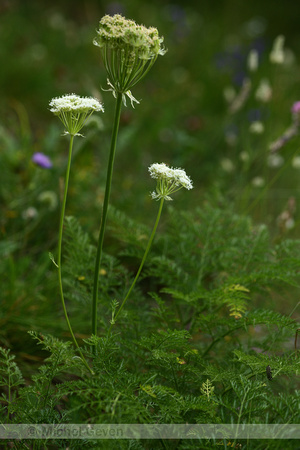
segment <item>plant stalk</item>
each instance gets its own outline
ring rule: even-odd
[[[157,228],[158,224],[160,220],[162,210],[164,202],[164,198],[161,198],[158,212],[155,223],[150,236],[148,242],[145,252],[138,270],[133,282],[124,299],[117,313],[114,317],[114,323],[122,310],[126,302],[136,283],[138,279],[143,267],[151,247]],[[112,323],[111,325],[109,330],[111,329]]]
[[[117,138],[118,134],[120,119],[122,102],[122,93],[118,92],[117,95],[115,113],[112,134],[110,151],[107,172],[106,184],[105,191],[99,235],[98,241],[94,275],[93,295],[92,304],[92,334],[97,335],[97,311],[98,301],[99,279],[99,273],[101,261],[103,244],[109,201],[111,189],[113,169],[116,147]]]
[[[89,371],[93,374],[93,372],[86,361],[81,351],[74,334],[70,323],[66,308],[63,290],[62,281],[62,261],[62,243],[63,229],[65,214],[66,204],[68,189],[69,179],[71,164],[74,135],[71,135],[69,147],[68,161],[65,182],[63,199],[61,211],[59,228],[58,247],[58,262],[57,260],[58,272],[59,288],[63,309],[64,313],[67,324],[74,343],[81,357],[82,361]]]

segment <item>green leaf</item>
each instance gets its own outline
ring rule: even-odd
[[[50,252],[49,253],[49,257],[53,264],[58,268],[59,268],[59,267],[55,261],[53,254]]]

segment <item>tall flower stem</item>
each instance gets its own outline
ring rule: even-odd
[[[74,343],[81,357],[82,361],[89,371],[93,374],[93,372],[87,363],[81,351],[74,334],[71,326],[66,307],[65,302],[63,290],[62,279],[62,243],[63,229],[65,214],[66,204],[68,189],[69,179],[71,164],[74,135],[71,135],[69,147],[68,163],[67,168],[65,180],[64,194],[63,199],[61,211],[59,230],[58,245],[58,259],[57,264],[58,270],[59,288],[63,309],[66,321],[71,335]]]
[[[114,317],[111,325],[109,330],[110,332],[111,327],[116,320],[123,308],[133,289],[139,277],[144,265],[151,247],[160,219],[163,206],[164,202],[164,198],[161,198],[158,212],[155,223],[150,236],[148,242],[145,252],[138,270],[133,282],[124,299],[118,311]]]
[[[111,140],[111,144],[107,172],[106,185],[102,213],[98,242],[96,258],[95,264],[94,279],[93,291],[92,310],[92,334],[97,335],[97,314],[98,298],[99,276],[99,272],[100,268],[103,244],[109,201],[111,189],[113,169],[116,147],[117,138],[118,134],[120,119],[122,102],[122,93],[118,92],[117,95],[114,121]]]

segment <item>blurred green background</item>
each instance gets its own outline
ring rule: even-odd
[[[134,111],[130,106],[123,111],[115,178],[122,182],[114,201],[130,207],[132,203],[132,188],[145,189],[144,203],[152,184],[147,175],[147,167],[154,161],[164,161],[175,166],[184,166],[198,187],[206,190],[216,179],[223,190],[228,188],[228,176],[220,167],[220,158],[238,159],[238,155],[246,146],[244,141],[233,149],[226,144],[224,136],[231,127],[239,127],[242,140],[244,131],[243,124],[250,110],[257,107],[251,99],[245,113],[237,118],[228,117],[228,110],[223,94],[224,88],[232,84],[238,90],[246,70],[246,59],[251,48],[258,48],[262,59],[259,78],[268,77],[274,80],[273,103],[265,115],[268,120],[268,143],[280,135],[289,124],[291,104],[298,99],[299,83],[299,66],[276,71],[268,68],[268,55],[275,37],[282,33],[286,38],[286,44],[296,59],[300,51],[299,29],[297,19],[298,6],[294,1],[280,2],[203,1],[199,2],[139,1],[115,2],[93,1],[1,1],[1,27],[0,74],[2,127],[11,132],[0,144],[5,147],[5,139],[17,139],[23,147],[17,159],[18,170],[29,169],[31,153],[41,150],[53,159],[54,169],[60,171],[66,141],[57,138],[60,125],[50,114],[48,104],[52,97],[73,92],[79,95],[94,95],[103,100],[106,112],[101,118],[103,123],[94,123],[95,127],[102,128],[102,135],[97,134],[89,143],[88,163],[95,167],[94,175],[100,181],[105,167],[113,109],[113,97],[101,90],[106,88],[106,76],[97,47],[92,44],[98,22],[104,14],[120,13],[148,26],[156,26],[164,37],[168,53],[159,59],[143,83],[137,85],[134,95],[142,102]],[[233,189],[239,189],[240,173],[234,173],[236,184]],[[254,166],[250,177],[260,175]],[[252,138],[251,147],[262,145]],[[84,179],[86,171],[82,170],[78,176]],[[103,194],[98,182],[98,196]]]
[[[64,322],[53,322],[53,317],[62,317],[56,282],[48,255],[49,250],[55,252],[59,213],[60,183],[66,167],[67,138],[62,136],[62,125],[49,111],[49,102],[54,97],[69,93],[96,97],[104,102],[105,114],[93,116],[85,131],[85,138],[76,140],[70,184],[67,214],[77,216],[85,229],[96,239],[99,224],[115,99],[106,90],[106,75],[98,49],[92,43],[98,23],[103,15],[118,13],[145,25],[157,27],[168,50],[165,56],[159,58],[143,82],[138,85],[133,94],[141,103],[134,108],[123,108],[112,191],[112,205],[151,227],[157,207],[148,194],[154,187],[146,169],[154,162],[165,162],[176,167],[183,167],[192,178],[195,188],[192,192],[180,192],[174,200],[178,208],[192,209],[203,204],[208,195],[216,201],[233,202],[240,213],[250,213],[257,222],[268,223],[276,239],[283,234],[298,238],[298,212],[291,204],[297,205],[299,194],[299,169],[290,164],[299,147],[299,137],[295,137],[283,148],[282,155],[286,165],[272,167],[268,164],[269,144],[280,136],[291,123],[291,105],[300,99],[300,75],[298,62],[300,51],[299,5],[295,2],[219,0],[193,1],[134,0],[122,2],[94,1],[76,1],[0,0],[0,90],[0,157],[1,243],[0,247],[2,287],[1,291],[0,340],[17,352],[23,348],[27,330],[33,328],[52,332],[54,327],[64,329]],[[254,47],[259,53],[259,70],[250,78],[256,87],[262,79],[269,79],[273,89],[272,102],[260,106],[254,96],[250,96],[244,107],[236,114],[229,114],[223,90],[231,86],[238,93],[247,74],[247,56]],[[282,66],[270,66],[269,55],[275,38],[281,34],[285,36],[288,59]],[[259,109],[266,128],[262,136],[249,133],[249,115]],[[47,170],[37,166],[30,160],[35,152],[42,152],[52,160],[53,167]],[[281,226],[279,216],[288,208],[295,225],[290,228]],[[255,187],[253,180],[263,178],[263,187]],[[245,162],[240,156],[245,151],[250,158]],[[162,226],[167,226],[167,218],[163,218]],[[263,190],[271,182],[270,188]]]

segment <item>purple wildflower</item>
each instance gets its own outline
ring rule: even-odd
[[[52,163],[49,157],[40,152],[36,152],[32,157],[32,161],[36,164],[43,168],[48,169],[52,167]]]
[[[295,113],[296,114],[300,112],[300,101],[298,101],[294,103],[291,109],[292,113]]]

